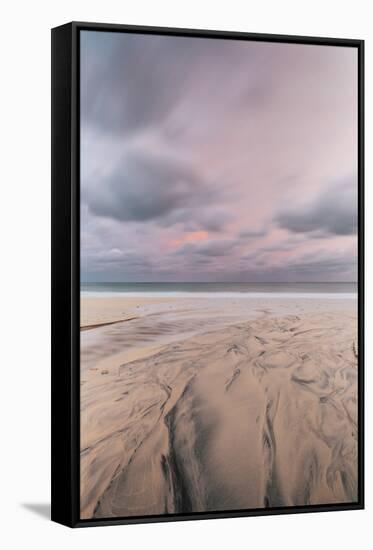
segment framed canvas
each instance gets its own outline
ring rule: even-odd
[[[70,22],[52,31],[52,519],[68,526],[80,526],[360,509],[364,506],[364,426],[363,317],[364,313],[363,142],[363,40],[288,36]]]

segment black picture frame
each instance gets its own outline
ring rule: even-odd
[[[95,23],[73,22],[52,29],[52,137],[51,141],[52,163],[52,394],[52,447],[51,476],[52,520],[70,527],[77,527],[234,517],[363,509],[364,505],[364,40],[294,36],[203,30],[198,30]],[[162,35],[217,38],[224,40],[239,40],[350,47],[357,49],[358,55],[358,329],[359,344],[358,375],[358,502],[329,505],[315,505],[229,511],[102,519],[79,519],[79,449],[80,429],[79,408],[80,390],[79,375],[80,359],[79,355],[80,279],[80,203],[79,184],[80,164],[79,151],[80,135],[79,112],[79,33],[84,30],[119,32]]]

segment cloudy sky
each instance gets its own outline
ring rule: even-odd
[[[284,44],[85,31],[81,35],[81,281],[223,281],[261,282],[356,281],[357,225],[357,49],[344,47]]]

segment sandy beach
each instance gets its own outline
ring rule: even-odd
[[[82,298],[81,328],[81,347],[81,518],[196,512],[313,504],[352,502],[357,500],[357,366],[356,301],[352,299],[224,298],[216,296],[206,298],[131,297],[127,298]]]
[[[80,324],[81,330],[88,330],[102,326],[123,321],[131,320],[139,316],[137,311],[140,307],[155,304],[159,304],[166,301],[170,302],[170,299],[159,297],[140,299],[142,298],[128,297],[124,298],[116,297],[108,297],[106,298],[88,298],[82,300],[81,305],[81,317]]]

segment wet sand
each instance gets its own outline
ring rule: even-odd
[[[212,511],[357,501],[357,388],[356,301],[340,299],[180,299],[127,304],[121,312],[136,319],[95,328],[81,333],[81,518]],[[105,316],[105,298],[90,308],[100,308]],[[83,308],[92,299],[84,299]]]
[[[101,297],[97,298],[92,297],[81,299],[81,315],[80,326],[82,330],[86,330],[109,324],[113,324],[122,321],[133,319],[136,315],[136,310],[144,305],[159,304],[171,300],[160,297],[142,299],[133,297],[124,298],[118,297]]]

